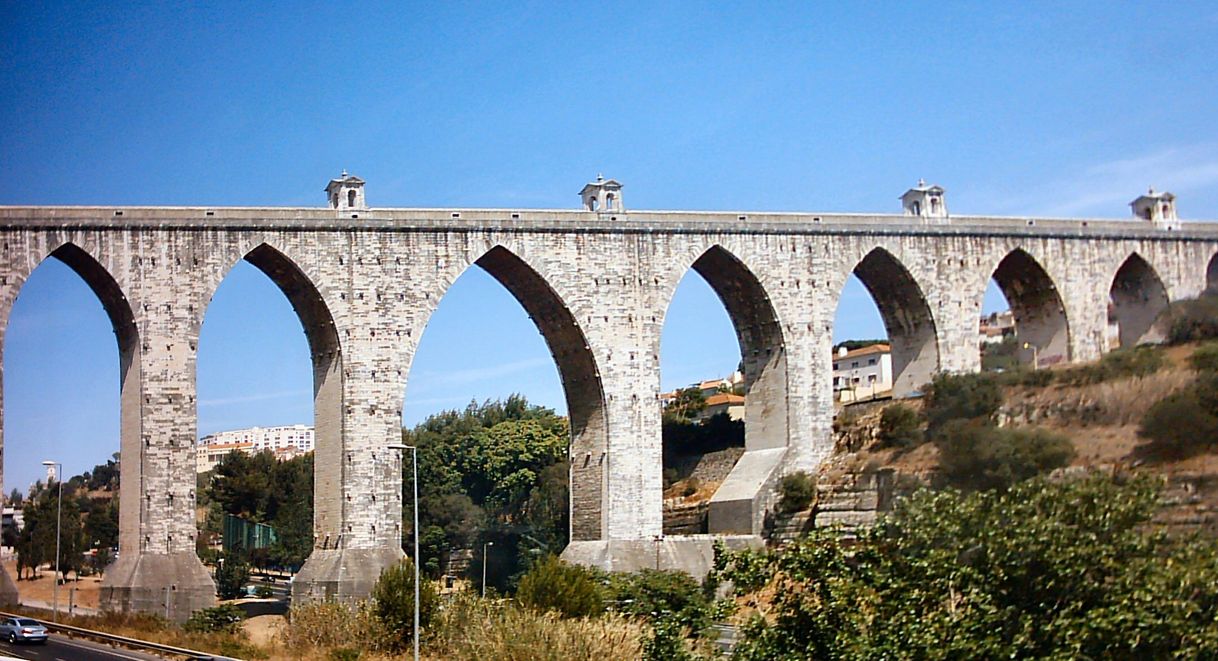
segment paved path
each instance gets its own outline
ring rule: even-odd
[[[124,649],[118,650],[93,642],[69,638],[52,632],[46,645],[28,644],[12,644],[0,641],[0,654],[10,658],[37,661],[159,661],[161,657]]]

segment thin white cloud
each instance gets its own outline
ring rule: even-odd
[[[1218,185],[1218,144],[1208,143],[1185,147],[1165,148],[1136,157],[1100,163],[1088,168],[1079,176],[1039,188],[1037,198],[1027,201],[1026,214],[1046,216],[1078,216],[1082,215],[1113,216],[1113,209],[1122,209],[1136,196],[1151,186],[1178,194]],[[1045,199],[1059,200],[1047,206],[1034,206]]]
[[[304,395],[310,395],[309,391],[299,390],[287,391],[268,393],[262,393],[236,397],[199,400],[199,407],[208,407],[250,403],[255,402],[289,398]]]

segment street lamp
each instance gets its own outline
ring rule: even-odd
[[[1023,342],[1023,349],[1030,349],[1032,353],[1032,370],[1039,370],[1038,345],[1028,342]]]
[[[420,577],[418,497],[417,446],[409,446],[399,443],[385,445],[387,449],[399,451],[408,449],[412,451],[412,478],[413,500],[413,540],[414,554],[413,558],[414,572],[414,606],[413,629],[413,646],[414,660],[418,661],[419,657],[420,601]]]
[[[485,598],[486,592],[487,568],[487,548],[494,545],[494,541],[487,541],[484,544],[483,552],[482,583],[481,597]]]
[[[43,460],[42,465],[49,467],[55,466],[56,470],[55,474],[58,488],[57,503],[56,542],[55,573],[55,578],[53,588],[53,621],[57,621],[58,611],[58,596],[60,565],[60,547],[62,512],[62,464],[52,460]]]

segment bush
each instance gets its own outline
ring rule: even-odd
[[[901,404],[893,404],[883,409],[880,420],[879,429],[879,439],[882,446],[887,447],[908,448],[920,444],[923,439],[917,414],[911,407]]]
[[[381,624],[380,639],[388,641],[390,649],[401,649],[413,640],[414,603],[414,566],[409,558],[403,558],[401,562],[383,570],[371,593],[372,609],[376,619]],[[428,626],[436,609],[438,598],[431,581],[420,582],[419,599],[419,619],[421,628]]]
[[[1168,343],[1177,344],[1214,338],[1218,338],[1218,297],[1211,295],[1204,295],[1196,299],[1179,301],[1171,303],[1162,315],[1161,319],[1166,319]]]
[[[627,574],[617,573],[610,575],[609,589],[617,611],[652,619],[663,617],[674,619],[680,627],[686,627],[698,632],[709,624],[708,616],[710,604],[700,585],[687,573],[680,571],[664,571],[649,569],[643,569],[637,572]]]
[[[950,421],[959,419],[991,422],[1002,403],[1002,395],[995,377],[989,374],[940,374],[935,377],[925,391],[924,410],[928,422],[927,436],[933,440],[938,436],[940,428]]]
[[[1207,409],[1194,389],[1172,394],[1154,404],[1142,419],[1138,432],[1139,436],[1149,441],[1147,449],[1166,458],[1179,459],[1197,454],[1213,446],[1218,437],[1218,418],[1211,409]]]
[[[682,491],[682,497],[690,497],[697,493],[700,487],[700,481],[695,477],[691,477],[686,480],[686,483]]]
[[[566,563],[551,555],[536,562],[520,580],[516,596],[520,603],[539,612],[554,611],[568,618],[598,615],[605,611],[604,594],[597,572],[585,567]]]
[[[1218,545],[1211,539],[1172,540],[1147,526],[1158,504],[1158,483],[1148,479],[1123,480],[1096,477],[1059,483],[1037,478],[1005,492],[960,493],[923,491],[903,500],[875,527],[861,531],[856,541],[844,541],[837,531],[817,530],[790,545],[767,552],[729,552],[715,559],[723,577],[738,586],[762,584],[770,606],[766,617],[749,621],[732,658],[744,661],[784,659],[996,659],[1121,659],[1218,658]]]
[[[940,451],[940,477],[947,485],[969,490],[1008,489],[1016,483],[1067,465],[1077,455],[1073,446],[1065,436],[1037,428],[999,428],[987,425],[975,420],[958,420],[945,424],[936,443]]]
[[[1058,371],[1056,377],[1058,381],[1067,385],[1083,385],[1099,383],[1120,378],[1147,376],[1156,372],[1165,364],[1162,348],[1150,346],[1137,346],[1139,347],[1117,349],[1103,356],[1098,362]]]
[[[812,504],[816,496],[816,480],[805,471],[797,471],[783,477],[780,483],[779,490],[780,495],[779,508],[782,512],[790,513],[805,510]]]
[[[1190,357],[1189,360],[1192,367],[1199,372],[1218,372],[1218,342],[1209,342],[1198,347]]]
[[[206,608],[193,613],[182,627],[187,631],[197,633],[206,633],[218,631],[235,632],[244,618],[244,612],[236,604],[225,604],[216,607]]]

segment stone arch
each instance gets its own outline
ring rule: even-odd
[[[932,379],[940,364],[936,325],[928,302],[917,282],[903,264],[891,253],[883,247],[876,247],[865,255],[851,270],[870,294],[878,309],[886,330],[891,348],[894,396],[899,397],[918,390]]]
[[[332,468],[342,466],[343,436],[343,356],[337,328],[332,313],[319,290],[296,262],[268,243],[262,241],[241,258],[266,275],[287,298],[301,324],[308,344],[313,374],[314,432],[314,531],[330,532],[340,530],[342,518],[341,491],[341,471]]]
[[[117,343],[119,359],[120,416],[119,420],[120,460],[125,469],[120,483],[119,542],[121,553],[133,556],[140,554],[140,519],[144,500],[141,496],[142,436],[141,404],[143,397],[140,356],[141,350],[140,334],[133,308],[117,281],[105,267],[88,252],[73,242],[64,242],[46,256],[57,259],[75,272],[98,298],[111,324]]]
[[[741,353],[745,392],[745,430],[747,450],[785,448],[789,441],[787,356],[783,329],[765,287],[754,273],[737,257],[721,245],[714,244],[699,255],[689,266],[706,281],[725,307],[736,334]]]
[[[1149,334],[1156,319],[1169,303],[1166,287],[1153,267],[1138,252],[1133,252],[1124,261],[1114,274],[1109,292],[1110,298],[1109,320],[1117,325],[1120,347],[1129,347],[1153,339]]]
[[[595,358],[577,318],[546,278],[514,252],[497,242],[473,262],[500,283],[525,310],[544,339],[556,364],[567,404],[571,432],[570,447],[570,540],[577,541],[602,539],[605,534],[608,429],[605,394]],[[443,298],[439,295],[434,303],[437,307]],[[445,292],[455,279],[445,286]]]
[[[1021,359],[1036,368],[1070,361],[1069,325],[1064,303],[1053,279],[1039,262],[1022,248],[1015,248],[1006,254],[994,269],[992,277],[1005,297],[1014,316],[1015,336],[1020,348]]]
[[[1206,270],[1205,288],[1204,292],[1209,295],[1218,295],[1218,253],[1215,253],[1209,261]]]

